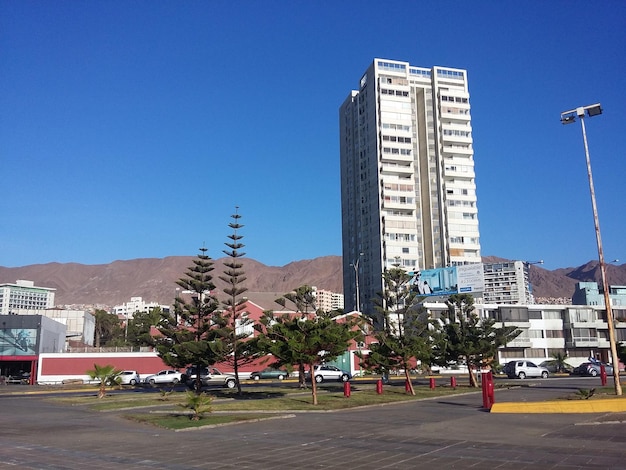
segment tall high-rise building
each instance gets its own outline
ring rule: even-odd
[[[340,141],[342,217],[343,273],[345,307],[369,313],[374,312],[372,300],[382,289],[382,272],[393,265],[412,271],[481,262],[479,231],[468,84],[466,70],[443,67],[423,68],[405,62],[376,58],[359,80],[359,89],[351,92],[340,108]]]

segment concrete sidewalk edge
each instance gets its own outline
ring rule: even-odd
[[[595,413],[618,412],[626,412],[626,398],[614,398],[610,399],[584,400],[567,400],[532,402],[510,402],[494,403],[491,408],[490,413]]]

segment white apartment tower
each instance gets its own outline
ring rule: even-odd
[[[442,67],[424,68],[412,66],[406,62],[376,58],[360,80],[358,89],[351,92],[340,108],[340,148],[342,216],[343,274],[345,307],[373,314],[372,300],[382,289],[382,271],[397,264],[409,271],[481,262],[469,95],[466,70]]]

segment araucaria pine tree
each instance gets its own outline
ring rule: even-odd
[[[358,323],[358,319],[344,318],[340,322],[330,314],[320,312],[306,316],[285,314],[275,315],[269,310],[260,320],[260,324],[255,327],[261,333],[258,337],[260,347],[267,353],[272,355],[274,359],[273,365],[290,367],[294,364],[307,366],[311,372],[312,394],[313,405],[317,405],[317,389],[313,371],[315,366],[322,363],[326,360],[332,360],[346,351],[351,341],[363,339]]]
[[[227,237],[231,240],[224,244],[230,249],[222,251],[230,258],[223,263],[225,267],[224,275],[218,277],[227,284],[223,291],[227,296],[223,303],[225,309],[222,315],[226,322],[225,337],[227,352],[226,361],[232,365],[237,383],[238,393],[242,393],[239,377],[239,367],[251,362],[259,356],[255,340],[249,337],[252,330],[253,321],[248,318],[245,308],[246,299],[241,296],[248,290],[243,284],[246,279],[243,269],[243,263],[239,260],[246,254],[240,251],[245,246],[240,240],[244,237],[237,232],[244,226],[238,222],[241,218],[236,208],[235,214],[231,216],[233,220],[229,225],[233,232]]]
[[[156,347],[159,355],[165,363],[172,367],[181,368],[191,365],[195,366],[196,374],[194,389],[200,394],[202,385],[200,371],[206,367],[222,361],[227,353],[224,340],[226,322],[218,311],[219,303],[213,292],[215,286],[212,281],[213,262],[206,253],[207,249],[203,247],[184,277],[177,281],[177,285],[182,288],[184,297],[179,295],[175,300],[174,309],[174,317],[165,313],[159,325],[159,331],[165,336],[159,340]]]
[[[367,355],[359,354],[364,367],[381,373],[386,377],[390,371],[399,369],[404,370],[408,394],[415,394],[410,375],[410,369],[418,362],[430,364],[432,353],[432,337],[434,333],[434,325],[429,321],[427,312],[422,308],[418,308],[414,305],[417,298],[409,285],[410,276],[403,269],[395,267],[385,271],[383,275],[385,289],[375,301],[379,322],[381,318],[384,324],[374,335],[377,341],[370,345],[370,351]]]
[[[471,387],[477,387],[477,380],[474,372],[482,367],[490,365],[496,357],[498,348],[505,345],[517,337],[522,332],[517,327],[511,326],[498,328],[494,327],[495,319],[487,318],[479,318],[477,314],[473,312],[474,308],[473,296],[467,294],[453,294],[447,299],[448,313],[442,324],[443,340],[434,346],[434,351],[439,357],[440,365],[449,362],[466,363],[469,370],[469,381]]]
[[[303,319],[308,317],[309,311],[314,313],[316,309],[316,297],[313,291],[313,288],[307,285],[303,285],[275,300],[282,307],[286,309],[287,301],[291,302],[292,306],[295,307],[295,311],[302,316]],[[299,382],[300,388],[306,388],[305,377],[305,363],[301,361],[299,362],[296,361],[291,364],[298,364],[299,378]]]

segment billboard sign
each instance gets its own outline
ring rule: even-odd
[[[36,354],[35,347],[36,349],[37,329],[8,328],[0,329],[0,354],[4,356],[6,355],[13,356],[28,356]]]
[[[476,264],[461,265],[456,267],[458,284],[458,293],[466,293],[483,292],[485,287],[483,263],[474,263]]]
[[[412,273],[412,277],[409,283],[417,294],[421,296],[438,296],[449,295],[457,293],[457,278],[456,267],[448,267],[444,268],[440,268],[427,270],[423,270]]]
[[[421,296],[443,296],[460,293],[471,293],[484,291],[484,280],[483,267],[482,263],[417,271],[409,273],[412,276],[409,283],[414,291]]]

